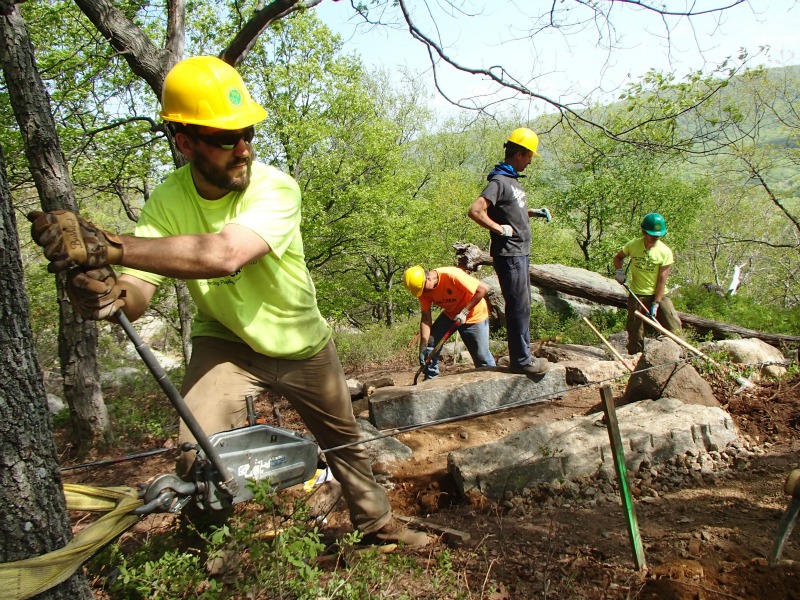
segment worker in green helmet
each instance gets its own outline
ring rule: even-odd
[[[639,300],[647,307],[649,316],[670,331],[675,331],[681,328],[681,322],[670,299],[666,295],[666,284],[674,259],[672,251],[663,241],[667,229],[664,217],[658,213],[648,213],[641,222],[642,237],[628,241],[614,257],[615,279],[626,287],[629,293],[627,304],[628,315],[626,325],[628,336],[627,350],[630,355],[643,351],[643,322],[634,316],[634,312],[641,308]],[[630,259],[627,270],[622,267],[626,258]],[[625,283],[629,269],[631,277],[629,286]]]

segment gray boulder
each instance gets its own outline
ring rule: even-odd
[[[691,365],[682,361],[683,357],[681,347],[668,338],[658,338],[647,341],[643,352],[629,380],[620,405],[646,399],[654,400],[665,397],[679,398],[685,403],[716,407],[720,406],[710,386]]]
[[[722,340],[705,343],[701,347],[705,353],[714,350],[723,350],[732,362],[740,364],[758,365],[760,363],[768,363],[772,362],[782,363],[786,360],[780,350],[757,338]],[[762,366],[755,366],[750,377],[754,382],[760,381],[762,377],[773,378],[779,378],[786,374],[786,368],[780,364],[766,364]]]

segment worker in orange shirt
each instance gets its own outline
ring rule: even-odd
[[[489,349],[489,337],[488,306],[485,298],[489,289],[487,285],[456,267],[440,267],[426,272],[422,266],[416,265],[407,269],[403,276],[403,283],[410,293],[419,299],[421,311],[419,361],[424,370],[424,379],[429,380],[439,375],[438,356],[434,356],[426,366],[425,362],[435,346],[457,321],[457,328],[471,356],[476,367],[495,366],[495,361]],[[432,321],[431,308],[433,304],[443,309],[435,322]]]

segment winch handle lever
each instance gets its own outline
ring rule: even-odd
[[[133,344],[136,350],[186,425],[209,460],[216,470],[219,477],[218,486],[232,496],[236,496],[239,491],[239,486],[237,481],[229,471],[228,467],[223,463],[218,452],[211,444],[208,437],[186,404],[184,400],[153,353],[134,328],[123,311],[118,310],[114,317]]]

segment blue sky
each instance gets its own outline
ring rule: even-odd
[[[772,66],[800,63],[800,7],[795,0],[752,0],[750,4],[739,5],[721,14],[670,21],[670,39],[668,43],[663,22],[653,14],[621,5],[614,16],[618,48],[610,52],[597,48],[597,40],[601,33],[590,25],[568,36],[554,30],[538,34],[533,44],[526,34],[530,23],[520,15],[523,7],[544,5],[540,0],[464,0],[461,5],[471,16],[447,14],[443,9],[449,5],[445,0],[428,0],[438,25],[438,33],[450,53],[466,66],[483,68],[501,64],[522,82],[530,83],[540,93],[560,102],[579,102],[587,96],[600,103],[616,99],[622,86],[637,79],[651,68],[665,71],[674,70],[680,75],[695,69],[710,69],[725,57],[737,55],[742,47],[754,55],[763,44],[771,46],[769,54],[757,57],[754,62]],[[403,66],[418,74],[434,94],[427,53],[421,43],[414,40],[407,30],[366,27],[355,18],[348,1],[334,2],[326,0],[315,9],[322,20],[345,40],[344,51],[358,54],[369,65],[395,71]],[[493,93],[492,85],[478,76],[455,73],[449,68],[440,79],[453,98]],[[427,35],[437,35],[423,0],[408,0],[408,6]],[[515,105],[533,116],[545,110],[543,102],[526,100]],[[449,110],[445,100],[437,96],[431,100],[433,106],[444,111]],[[703,0],[695,5],[719,4],[721,0]]]

